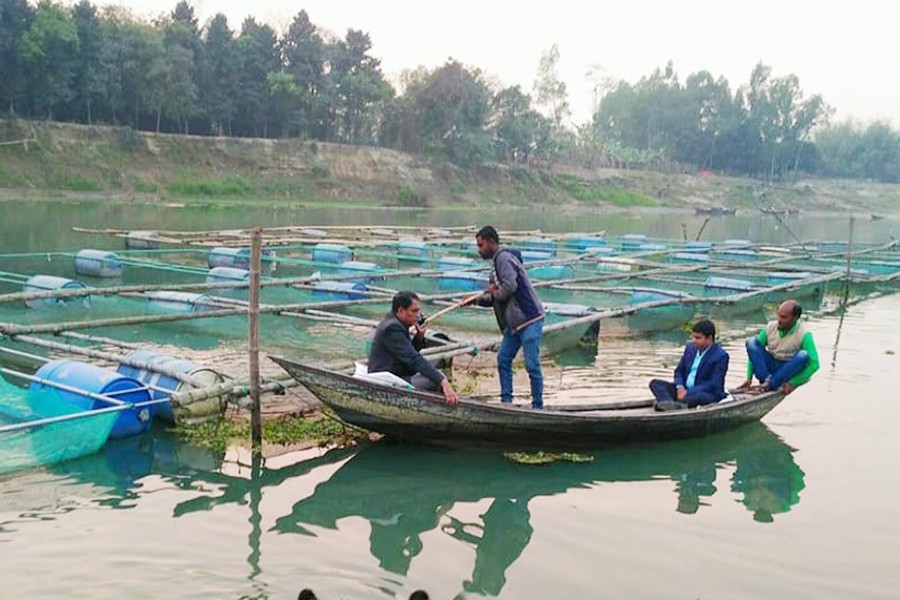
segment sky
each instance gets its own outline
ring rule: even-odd
[[[819,93],[835,111],[834,121],[852,117],[864,123],[883,118],[900,129],[900,4],[881,0],[830,2],[803,0],[558,0],[539,2],[500,0],[239,0],[193,0],[201,25],[218,12],[224,13],[235,30],[247,15],[269,24],[279,32],[286,30],[296,12],[306,10],[312,22],[326,32],[342,38],[350,27],[369,33],[373,42],[372,54],[381,60],[384,73],[393,81],[405,70],[423,66],[434,69],[450,58],[479,69],[501,86],[519,85],[530,94],[542,53],[557,43],[560,55],[559,76],[567,85],[574,124],[589,121],[595,96],[588,72],[634,83],[671,60],[681,81],[701,69],[726,78],[734,89],[748,82],[751,71],[759,61],[771,67],[773,77],[797,74],[806,97]],[[128,6],[139,16],[152,17],[172,10],[177,0],[93,0],[96,5],[114,4]]]

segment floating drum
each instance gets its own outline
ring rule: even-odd
[[[224,383],[224,377],[214,370],[200,366],[192,362],[147,349],[139,349],[130,353],[127,358],[137,364],[143,363],[150,367],[158,367],[168,371],[187,375],[205,388]],[[153,400],[168,398],[173,393],[193,389],[191,385],[171,376],[160,373],[151,369],[142,368],[120,363],[116,369],[119,374],[136,379],[153,388],[149,391]],[[184,407],[182,418],[175,418],[170,402],[155,405],[155,417],[169,423],[178,424],[203,420],[219,414],[223,405],[217,400],[212,402],[208,401],[199,401]]]
[[[36,378],[93,394],[104,395],[123,402],[135,404],[149,402],[151,396],[146,386],[138,380],[121,375],[117,372],[86,363],[68,360],[55,360],[45,364],[35,373]],[[149,428],[153,414],[153,405],[123,409],[113,426],[110,437],[115,439],[136,435],[144,432]],[[112,407],[114,403],[91,398],[73,391],[66,391],[47,384],[34,381],[29,384],[29,390],[44,401],[49,390],[53,390],[61,401],[88,410]]]
[[[653,243],[645,243],[638,246],[638,250],[645,252],[659,252],[667,250],[667,246],[663,244]]]
[[[126,243],[126,248],[131,249],[158,249],[160,246],[159,238],[161,234],[157,231],[132,231],[127,234],[125,239]]]
[[[617,254],[617,251],[613,248],[606,246],[590,246],[586,248],[584,253],[591,255],[597,255],[608,256]]]
[[[597,312],[597,309],[586,305],[577,304],[544,302],[543,305],[545,312],[564,317],[574,318],[586,316],[591,314]]]
[[[397,251],[401,260],[412,258],[416,259],[429,257],[430,251],[427,243],[423,241],[403,241],[398,244]]]
[[[211,296],[207,295],[188,292],[170,291],[158,291],[145,294],[150,306],[168,311],[179,312],[199,312],[213,310],[217,308],[214,304],[214,300]]]
[[[579,254],[587,252],[588,248],[595,247],[606,246],[606,242],[605,238],[592,236],[584,236],[580,237],[569,238],[565,242],[565,247],[570,250]]]
[[[710,276],[704,281],[704,286],[709,289],[716,289],[720,290],[744,292],[753,290],[754,285],[751,281],[715,276]]]
[[[440,291],[464,291],[468,292],[486,289],[489,279],[487,275],[462,271],[446,271],[439,279],[438,286]]]
[[[210,269],[218,267],[226,267],[240,269],[250,269],[251,248],[216,247],[209,251],[207,258],[207,262]],[[267,248],[262,248],[260,261],[262,270],[275,270],[275,252]]]
[[[313,296],[330,300],[360,300],[369,297],[364,293],[368,290],[364,284],[351,282],[329,281],[318,281],[313,288]]]
[[[752,246],[752,242],[748,240],[744,239],[728,239],[723,242],[723,246],[730,248],[744,248]]]
[[[796,281],[813,277],[813,273],[809,272],[772,272],[768,274],[766,281],[767,285],[774,286],[789,283]],[[845,270],[845,267],[840,270]]]
[[[738,248],[727,248],[720,251],[719,254],[735,261],[752,261],[756,259],[758,254],[755,250],[742,249]]]
[[[23,292],[27,293],[63,290],[86,289],[85,285],[78,281],[50,275],[36,275],[29,278],[23,286]],[[88,295],[83,297],[62,298],[51,297],[26,300],[26,305],[30,308],[41,308],[80,304],[85,307],[90,307],[90,299]]]
[[[527,273],[531,279],[538,280],[552,280],[569,279],[574,277],[574,268],[570,265],[546,265],[529,268]]]
[[[123,266],[117,254],[113,252],[90,249],[83,249],[77,253],[74,259],[74,271],[79,275],[107,278],[121,277]]]
[[[340,268],[337,274],[344,275],[353,275],[358,274],[362,276],[357,279],[351,279],[343,280],[346,282],[367,284],[371,281],[372,277],[363,276],[367,274],[373,275],[381,270],[381,266],[376,263],[357,261],[347,261],[340,264]]]
[[[639,250],[640,246],[648,242],[648,237],[643,234],[626,234],[621,237],[620,242],[620,246],[623,251],[634,251]]]
[[[319,243],[314,246],[311,255],[312,260],[318,262],[338,264],[352,260],[352,253],[349,247],[337,244]]]
[[[680,252],[674,254],[672,257],[674,262],[688,263],[707,262],[709,259],[709,255],[704,253],[694,252]]]
[[[228,282],[235,281],[245,281],[249,280],[250,273],[249,270],[229,267],[214,267],[208,273],[206,279],[206,283]]]
[[[557,241],[553,238],[533,238],[527,238],[522,241],[522,247],[527,250],[533,250],[546,251],[550,252],[551,256],[555,256],[556,252],[556,247]]]
[[[438,270],[458,269],[472,267],[476,266],[476,262],[473,258],[459,257],[443,257],[438,260],[437,267]]]
[[[542,250],[521,250],[522,261],[526,263],[531,262],[549,260],[553,258],[553,252]]]
[[[684,249],[690,252],[709,252],[712,247],[712,243],[708,242],[693,241],[689,241],[684,243]]]

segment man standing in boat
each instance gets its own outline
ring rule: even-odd
[[[729,355],[715,340],[716,331],[713,323],[708,320],[701,320],[693,325],[692,342],[687,344],[674,375],[674,383],[656,378],[650,382],[650,388],[656,399],[655,406],[656,410],[663,411],[688,408],[717,402],[726,396],[725,379],[729,362]]]
[[[779,389],[786,395],[791,393],[797,387],[808,382],[819,367],[819,360],[812,333],[807,331],[800,319],[803,307],[795,300],[791,299],[782,303],[778,308],[776,320],[770,322],[757,335],[746,342],[746,346],[749,360],[746,381],[737,389],[744,390],[750,389],[754,374],[761,383],[758,391],[763,392]]]
[[[475,236],[479,254],[484,260],[493,260],[493,270],[490,283],[484,295],[469,302],[485,306],[493,306],[498,323],[503,335],[497,358],[501,390],[501,402],[510,403],[513,397],[512,363],[519,349],[523,349],[526,369],[530,379],[533,409],[543,409],[543,379],[539,356],[541,343],[544,314],[542,304],[527,274],[519,251],[499,246],[499,235],[493,226],[488,225],[481,228]]]
[[[410,382],[415,388],[432,391],[441,390],[447,404],[454,405],[458,403],[458,398],[448,379],[418,352],[425,344],[425,327],[420,319],[421,311],[419,298],[414,292],[402,291],[393,296],[391,312],[387,314],[375,329],[369,354],[368,369],[370,373],[387,371]],[[411,339],[409,330],[415,326],[415,334]]]

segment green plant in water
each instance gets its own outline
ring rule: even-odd
[[[567,452],[556,453],[550,452],[538,451],[536,452],[508,452],[504,453],[504,457],[516,463],[533,465],[542,464],[548,464],[556,462],[569,462],[578,463],[593,462],[594,456]]]
[[[323,411],[320,415],[305,417],[294,415],[287,415],[263,423],[263,441],[270,443],[284,445],[313,442],[319,445],[331,445],[344,446],[353,444],[365,439],[369,433],[359,428],[351,428]],[[220,451],[235,443],[245,443],[251,439],[250,423],[221,419],[202,423],[178,426],[177,432],[182,438],[196,445]]]

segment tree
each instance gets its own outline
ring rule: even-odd
[[[42,114],[52,120],[54,108],[71,100],[74,95],[75,61],[78,51],[78,37],[75,25],[67,11],[60,5],[44,0],[38,5],[32,22],[22,38],[21,49],[22,62],[28,70],[28,80],[33,110],[38,114]]]
[[[242,62],[237,43],[224,15],[219,13],[210,22],[207,27],[201,72],[200,103],[210,124],[210,130],[216,135],[231,134],[231,124],[237,109],[237,99],[239,82],[242,72]]]
[[[270,73],[279,73],[282,67],[277,37],[273,29],[266,25],[261,25],[251,18],[247,18],[243,23],[241,33],[237,41],[238,52],[242,58],[236,96],[236,131],[239,135],[268,136],[268,127],[271,120],[271,97],[268,77]]]
[[[519,86],[505,88],[493,98],[491,120],[495,143],[501,156],[508,161],[527,164],[531,156],[548,150],[551,136],[551,122],[531,108],[531,98],[522,92]]]
[[[325,83],[324,69],[325,65],[325,45],[305,10],[297,14],[281,41],[283,58],[286,72],[293,77],[297,92],[297,110],[291,112],[291,116],[301,137],[310,138],[325,139],[330,122],[327,122],[327,99],[321,97]]]
[[[549,49],[542,53],[538,67],[537,75],[534,85],[535,98],[537,105],[543,108],[553,124],[556,131],[561,131],[565,120],[569,118],[571,113],[568,101],[566,84],[559,79],[558,66],[560,58],[558,44],[553,44]]]
[[[369,35],[361,31],[350,29],[343,40],[329,46],[329,73],[327,78],[332,98],[332,110],[336,119],[337,139],[350,143],[372,143],[375,138],[378,122],[378,105],[393,97],[393,89],[384,79],[380,69],[380,61],[369,54],[372,44]]]
[[[75,95],[74,102],[77,106],[76,112],[80,112],[83,107],[85,121],[89,124],[93,121],[93,108],[102,92],[102,68],[101,63],[103,39],[102,30],[96,8],[86,0],[82,0],[73,8],[72,17],[75,25],[79,43],[76,64],[74,87]]]
[[[24,100],[26,90],[25,69],[21,54],[21,45],[22,37],[29,28],[33,19],[33,12],[26,0],[0,0],[0,103],[13,115],[16,111],[16,105]]]

